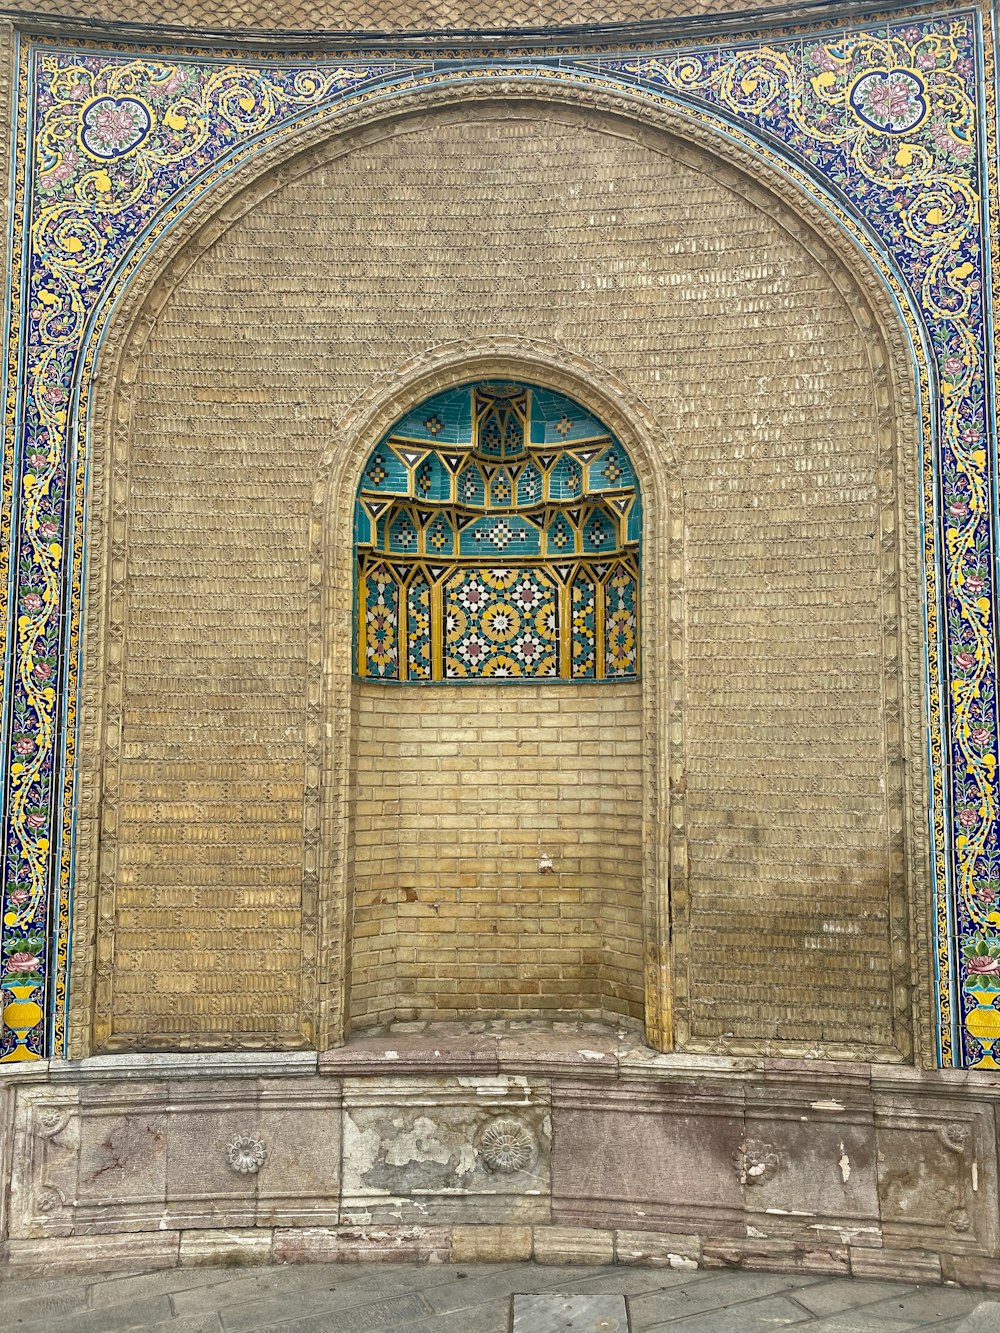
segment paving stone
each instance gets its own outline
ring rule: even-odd
[[[611,1295],[524,1294],[513,1296],[513,1314],[512,1333],[627,1333],[627,1315],[624,1297]]]
[[[279,1323],[248,1325],[255,1333],[375,1333],[381,1329],[402,1330],[410,1329],[415,1321],[426,1318],[429,1312],[419,1294],[366,1303],[353,1309],[333,1311],[301,1319],[288,1319],[287,1314],[295,1312],[286,1309],[286,1318]],[[224,1320],[224,1329],[230,1327]]]
[[[103,1308],[59,1317],[58,1325],[52,1325],[52,1333],[58,1328],[58,1333],[109,1333],[113,1330],[142,1329],[169,1321],[173,1314],[168,1296],[161,1295],[150,1298],[136,1300],[109,1308]],[[46,1325],[33,1322],[34,1333]]]
[[[454,1281],[425,1288],[422,1293],[431,1310],[444,1314],[484,1304],[491,1301],[507,1304],[512,1293],[524,1287],[524,1272],[522,1266],[512,1266],[493,1274],[468,1274],[463,1278],[455,1277]]]
[[[956,1326],[955,1333],[996,1333],[1000,1328],[1000,1302],[991,1301],[981,1303]]]
[[[908,1319],[899,1319],[887,1314],[873,1313],[871,1307],[844,1311],[832,1316],[809,1322],[801,1326],[805,1333],[912,1333],[919,1328],[927,1328],[926,1324],[921,1326]],[[934,1324],[930,1326],[936,1333],[945,1328],[952,1333],[955,1321],[947,1321],[945,1325]]]
[[[796,1300],[816,1316],[825,1316],[848,1310],[854,1307],[874,1304],[879,1301],[907,1296],[915,1290],[914,1286],[884,1281],[855,1280],[851,1281],[837,1280],[819,1282],[796,1292]]]
[[[126,1327],[114,1323],[108,1324],[108,1333],[223,1333],[223,1327],[219,1315],[215,1312],[209,1312],[203,1315],[194,1315],[171,1319],[154,1325],[145,1324]]]
[[[882,1315],[903,1320],[908,1319],[917,1326],[926,1325],[949,1318],[959,1319],[970,1313],[983,1299],[981,1292],[939,1287],[918,1287],[906,1293],[866,1307],[866,1312],[874,1317]]]
[[[195,1291],[232,1281],[232,1270],[199,1268],[193,1269],[177,1269],[157,1271],[95,1282],[88,1284],[89,1304],[94,1308],[106,1307],[140,1298],[186,1291]]]
[[[371,1265],[300,1265],[287,1267],[266,1267],[258,1269],[184,1270],[201,1272],[210,1271],[216,1275],[211,1284],[187,1284],[184,1289],[174,1288],[174,1307],[179,1313],[194,1312],[204,1308],[234,1308],[250,1302],[261,1301],[287,1293],[296,1295],[342,1289],[353,1281],[371,1276]]]
[[[750,1271],[683,1271],[627,1265],[558,1265],[523,1263],[378,1264],[355,1262],[233,1269],[217,1268],[174,1269],[61,1278],[9,1279],[0,1284],[0,1333],[261,1333],[509,1333],[512,1296],[630,1298],[633,1333],[761,1333],[785,1327],[813,1333],[1000,1333],[1000,1303],[977,1291],[870,1280]]]
[[[801,1307],[782,1296],[774,1296],[755,1302],[706,1311],[662,1323],[644,1323],[641,1317],[637,1317],[633,1308],[633,1333],[656,1333],[660,1330],[671,1333],[772,1333],[775,1329],[803,1324],[808,1317]]]
[[[13,1299],[9,1296],[0,1297],[0,1329],[5,1333],[9,1330],[49,1328],[55,1329],[67,1317],[76,1312],[84,1312],[86,1308],[86,1289],[77,1278],[79,1291],[75,1294],[44,1296],[40,1298],[25,1294],[19,1299]]]
[[[19,1299],[29,1289],[33,1299],[50,1296],[74,1295],[84,1289],[86,1282],[78,1273],[74,1275],[50,1278],[13,1276],[0,1281],[0,1310],[4,1309],[9,1301]],[[101,1274],[101,1282],[113,1280],[117,1275],[112,1274]]]
[[[303,1320],[335,1313],[344,1313],[413,1295],[431,1283],[423,1276],[428,1270],[392,1267],[373,1273],[369,1264],[369,1275],[342,1283],[333,1282],[327,1290],[312,1289],[307,1292],[292,1291],[284,1295],[270,1295],[264,1300],[246,1300],[238,1306],[219,1299],[217,1290],[213,1303],[220,1311],[226,1333],[250,1333],[258,1328],[264,1328],[296,1316]],[[421,1317],[432,1312],[426,1302],[421,1302],[418,1312]]]
[[[445,1315],[436,1314],[420,1320],[410,1321],[398,1328],[398,1333],[509,1333],[510,1304],[509,1300],[498,1303],[492,1302]],[[262,1330],[261,1333],[287,1333],[287,1325],[282,1325],[272,1329]],[[384,1327],[397,1333],[397,1327],[391,1324]],[[370,1333],[383,1333],[381,1328]]]
[[[661,1321],[689,1316],[731,1305],[739,1305],[783,1292],[794,1294],[797,1290],[815,1284],[816,1278],[812,1277],[754,1272],[742,1272],[727,1274],[712,1273],[694,1281],[682,1281],[661,1291],[635,1296],[630,1303],[634,1329],[642,1329],[646,1323],[652,1326]],[[700,1277],[696,1274],[675,1274],[675,1278]],[[807,1317],[803,1310],[801,1317]]]
[[[601,1292],[634,1296],[649,1294],[690,1284],[694,1280],[710,1280],[711,1275],[697,1272],[673,1272],[660,1269],[626,1268],[619,1267],[593,1276],[579,1278],[570,1274],[555,1283],[546,1280],[546,1270],[541,1268],[530,1285],[537,1291],[563,1291],[568,1294],[581,1294]],[[521,1287],[528,1285],[522,1282]]]

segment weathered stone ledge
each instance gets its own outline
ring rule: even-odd
[[[809,1248],[792,1242],[726,1239],[628,1229],[607,1230],[556,1226],[455,1226],[199,1229],[161,1234],[12,1242],[0,1247],[0,1256],[19,1277],[42,1277],[56,1274],[118,1271],[126,1268],[165,1269],[180,1266],[246,1266],[346,1262],[512,1263],[532,1259],[537,1263],[639,1265],[684,1270],[741,1269],[898,1280],[902,1282],[943,1283],[1000,1290],[1000,1260],[915,1250],[884,1251],[852,1246],[819,1245]]]

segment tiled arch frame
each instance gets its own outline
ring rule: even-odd
[[[891,830],[893,999],[899,1058],[934,1064],[935,1013],[927,812],[930,786],[924,744],[922,551],[916,522],[927,460],[920,457],[915,382],[924,377],[888,288],[856,241],[780,169],[714,128],[705,114],[689,115],[628,93],[553,81],[540,97],[537,82],[471,73],[463,85],[399,92],[302,130],[244,163],[192,206],[183,223],[161,237],[114,303],[105,327],[96,329],[84,366],[95,366],[92,383],[81,385],[81,420],[89,420],[89,447],[78,451],[78,473],[89,462],[91,493],[80,721],[74,924],[67,1054],[87,1055],[107,1028],[114,922],[115,790],[108,776],[120,734],[116,680],[121,665],[122,561],[126,540],[126,490],[133,387],[143,347],[175,284],[230,226],[274,192],[325,161],[414,125],[414,117],[459,115],[471,100],[502,115],[539,113],[629,138],[685,162],[772,216],[814,257],[853,308],[868,351],[878,420],[881,477],[880,534],[885,586],[883,658],[893,808],[901,814]],[[341,580],[339,600],[323,573],[327,550],[338,549],[349,561],[349,508],[367,451],[405,410],[436,390],[481,376],[522,377],[569,394],[604,420],[631,452],[648,502],[644,603],[648,680],[645,723],[647,790],[645,814],[658,836],[646,839],[647,1037],[658,1048],[708,1049],[691,1038],[683,989],[674,1004],[669,969],[683,966],[687,943],[683,787],[683,595],[678,578],[670,583],[671,542],[652,537],[660,523],[679,542],[682,498],[649,412],[602,372],[561,348],[521,342],[435,348],[378,380],[333,429],[315,486],[310,577],[310,709],[301,995],[304,1045],[332,1046],[344,1038],[346,995],[328,982],[346,957],[348,839],[346,761],[351,640],[337,634],[338,617],[350,616],[349,579]],[[886,1059],[886,1052],[824,1048],[823,1055]],[[324,720],[332,717],[330,751],[323,751]]]

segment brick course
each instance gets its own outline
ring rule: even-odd
[[[355,886],[352,964],[352,1022],[358,1027],[400,1018],[444,1019],[569,1011],[642,1017],[641,687],[638,683],[435,686],[415,689],[359,681],[355,813]],[[542,854],[552,859],[552,872],[538,870]]]

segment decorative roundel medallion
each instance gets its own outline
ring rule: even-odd
[[[871,70],[862,75],[852,87],[849,100],[852,108],[862,122],[876,130],[887,133],[902,133],[912,130],[925,119],[928,111],[925,85],[921,77],[912,70]]]
[[[230,1167],[235,1173],[243,1175],[256,1174],[265,1163],[267,1155],[266,1145],[262,1141],[250,1136],[236,1135],[227,1146],[227,1156]]]
[[[81,141],[86,151],[95,157],[106,160],[120,157],[136,149],[149,133],[152,122],[150,112],[141,101],[133,97],[102,96],[94,100],[84,109],[81,133]]]
[[[534,1159],[536,1144],[531,1132],[522,1122],[512,1119],[501,1118],[493,1121],[483,1130],[480,1139],[480,1149],[486,1168],[493,1172],[507,1174],[526,1169]]]

